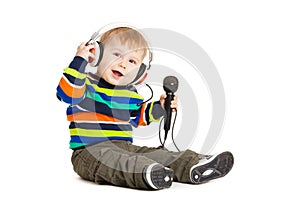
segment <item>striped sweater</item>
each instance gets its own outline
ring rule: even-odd
[[[86,65],[88,64],[86,60],[80,57],[76,56],[70,64],[65,70],[57,88],[57,96],[60,100],[70,104],[67,110],[67,119],[70,123],[69,127],[71,139],[69,144],[71,149],[80,148],[92,144],[107,140],[123,140],[132,141],[132,126],[145,126],[154,121],[158,121],[163,114],[159,101],[139,104],[143,102],[143,97],[137,93],[135,88],[130,88],[127,86],[115,86],[108,83],[94,74],[85,72]]]

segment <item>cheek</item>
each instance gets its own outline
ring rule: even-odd
[[[100,64],[97,69],[97,73],[103,75],[108,71],[109,67],[110,66],[106,63],[108,62],[102,62],[101,60]]]
[[[109,53],[106,53],[105,50],[101,61],[101,62],[105,64],[105,65],[109,65],[109,64],[113,63],[114,60],[116,60],[115,56]]]
[[[101,77],[103,76],[103,72],[104,72],[103,68],[100,64],[97,69],[97,75]]]
[[[134,68],[129,68],[128,71],[128,75],[131,77],[135,77],[137,74],[139,70],[139,67],[132,67]]]
[[[100,63],[101,69],[103,71],[104,71],[110,67],[112,66],[113,62],[113,60],[107,56],[103,56],[103,57]]]

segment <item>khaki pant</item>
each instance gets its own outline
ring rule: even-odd
[[[92,181],[101,184],[111,184],[119,186],[141,189],[151,189],[144,180],[142,173],[145,166],[155,163],[160,163],[174,170],[174,181],[189,183],[191,183],[189,173],[190,169],[193,165],[197,164],[201,157],[201,155],[189,150],[181,152],[173,152],[165,150],[161,148],[156,148],[142,147],[131,144],[132,142],[117,140],[103,142],[80,149],[74,151],[71,159],[75,172],[84,179]]]

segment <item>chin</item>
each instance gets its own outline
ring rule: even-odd
[[[113,85],[118,86],[125,86],[129,84],[130,83],[125,83],[125,82],[121,80],[117,80],[112,78],[113,79],[108,80],[107,82]]]

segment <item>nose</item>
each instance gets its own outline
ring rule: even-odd
[[[126,69],[126,64],[124,60],[122,58],[121,61],[120,61],[118,66],[124,69]]]

